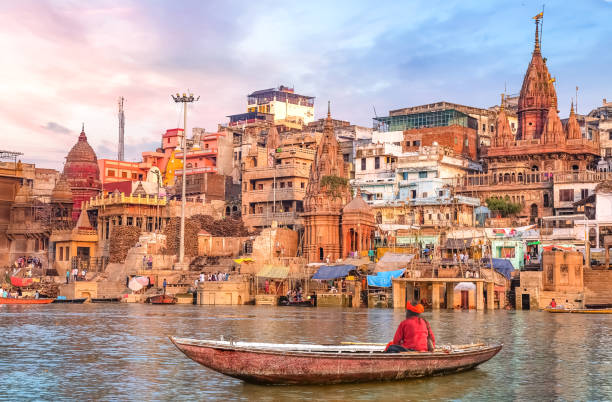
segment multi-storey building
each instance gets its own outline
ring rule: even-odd
[[[243,156],[244,160],[242,175],[242,217],[246,226],[253,228],[262,228],[271,225],[274,220],[280,225],[295,229],[301,229],[303,225],[303,219],[299,214],[304,211],[303,201],[308,183],[310,168],[314,158],[316,142],[311,138],[305,138],[300,135],[290,136],[282,141],[274,125],[268,134],[266,147],[258,146],[251,147],[249,153]]]

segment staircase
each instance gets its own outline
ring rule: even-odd
[[[612,304],[612,270],[593,270],[585,269],[583,278],[585,291],[585,304],[594,305],[605,305]]]

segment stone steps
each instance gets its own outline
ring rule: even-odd
[[[600,271],[594,270],[584,270],[585,303],[588,304],[612,304],[612,270],[604,270]]]

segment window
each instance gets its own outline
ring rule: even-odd
[[[427,172],[425,171],[420,171],[419,174],[419,178],[427,178]]]
[[[382,193],[376,193],[376,199],[382,199]]]
[[[490,131],[493,132],[494,132],[494,125],[491,125],[490,127]]]
[[[68,246],[66,247],[65,248],[65,260],[68,261],[70,257],[70,250]]]
[[[417,140],[413,141],[413,146],[418,147],[420,146],[420,140]]]
[[[302,189],[305,188],[305,184],[306,183],[302,182],[301,181],[300,186]]]
[[[288,188],[292,188],[293,187],[293,183],[291,182],[287,182],[287,186]]]
[[[366,160],[365,158],[361,158],[361,169],[362,171],[366,170]]]
[[[109,169],[108,168],[107,175],[109,177],[115,177],[115,170]]]
[[[347,154],[343,154],[343,161],[345,162],[349,162],[349,155]]]
[[[609,140],[612,140],[612,131],[611,131],[607,134],[609,134]]]
[[[417,197],[417,195],[416,190],[411,190],[410,193],[410,198],[413,199]]]
[[[258,184],[257,187],[258,190],[262,190],[264,189],[263,184]]]
[[[403,172],[403,180],[408,180],[408,172]]]
[[[285,188],[285,182],[281,182],[280,184],[280,188]]]
[[[375,169],[379,169],[380,167],[380,159],[379,157],[375,157]]]
[[[63,247],[58,247],[59,249],[59,259],[57,260],[62,261],[63,261]]]
[[[486,124],[482,124],[482,131],[485,132],[486,130]]]
[[[121,173],[121,177],[123,178],[127,178],[128,176],[127,177],[127,173],[128,172],[124,171],[122,172]]]
[[[569,202],[574,201],[574,190],[572,189],[565,189],[559,191],[559,195],[560,201],[565,202]]]
[[[422,196],[423,198],[427,198],[428,194],[427,192],[423,192]]]
[[[132,179],[136,180],[138,178],[138,174],[136,173],[132,173],[131,175]]]
[[[581,189],[581,199],[584,199],[588,197],[589,195],[589,190],[587,189]]]

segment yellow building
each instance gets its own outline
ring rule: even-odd
[[[50,257],[50,265],[57,270],[58,274],[62,276],[65,275],[66,270],[76,268],[89,270],[96,267],[92,264],[92,258],[96,255],[98,240],[97,231],[92,227],[85,209],[83,209],[74,228],[68,229],[53,230],[50,239],[52,254]]]

